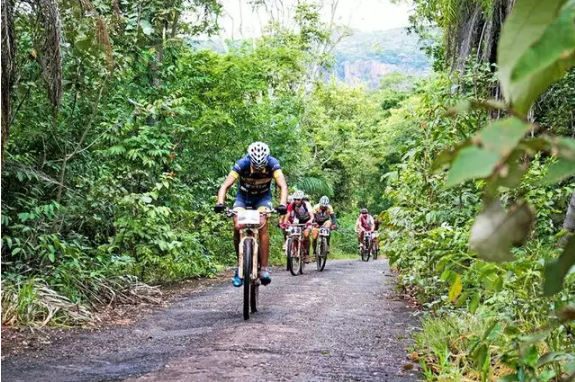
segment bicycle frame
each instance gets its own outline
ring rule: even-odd
[[[367,246],[366,249],[371,249],[373,242],[373,231],[365,231],[364,234],[364,242],[366,245]]]
[[[238,253],[238,277],[245,281],[246,279],[243,268],[244,260],[244,247],[247,240],[252,240],[252,255],[253,259],[252,264],[252,268],[248,279],[253,282],[259,278],[259,266],[260,262],[259,255],[259,231],[265,223],[264,224],[258,223],[260,224],[244,224],[242,228],[239,229],[240,239]],[[267,216],[272,212],[264,211],[258,211],[260,216]],[[234,211],[232,210],[227,212],[231,216],[239,214],[239,211]]]
[[[297,251],[298,257],[301,253],[301,248],[303,240],[303,232],[306,225],[304,224],[291,224],[290,227],[289,236],[297,240]]]

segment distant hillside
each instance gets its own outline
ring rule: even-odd
[[[429,74],[431,69],[429,60],[421,50],[418,37],[413,34],[409,35],[404,28],[383,31],[371,32],[358,32],[342,40],[335,49],[336,63],[331,74],[340,80],[350,85],[366,84],[369,88],[375,88],[379,86],[380,79],[388,73],[395,72],[417,76],[423,76]]]
[[[336,47],[334,51],[336,63],[330,72],[325,74],[326,80],[333,76],[351,86],[363,84],[370,88],[377,88],[382,77],[389,73],[396,72],[417,76],[423,76],[430,73],[430,61],[420,49],[419,38],[413,34],[409,35],[403,27],[384,31],[368,32],[357,32],[350,36],[343,39]],[[209,39],[207,40],[191,40],[190,44],[200,49],[204,48],[221,52],[225,52],[220,39]],[[230,43],[237,46],[241,45],[241,39]]]

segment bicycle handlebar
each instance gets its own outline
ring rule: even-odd
[[[235,209],[226,208],[222,213],[223,215],[224,213],[229,217],[231,217],[237,215],[240,211],[233,210]],[[267,215],[277,214],[277,210],[275,209],[271,209],[273,210],[269,210],[257,211],[261,214],[259,215],[269,216]]]

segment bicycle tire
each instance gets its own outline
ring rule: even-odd
[[[243,259],[244,257],[243,266],[244,277],[243,284],[244,289],[243,304],[243,314],[244,320],[248,320],[250,317],[250,301],[251,293],[250,291],[252,286],[250,277],[252,266],[252,258],[253,248],[251,240],[246,240],[244,243],[244,248]]]
[[[303,246],[300,244],[299,255],[299,269],[298,274],[303,274],[305,263],[306,256],[309,260],[309,252],[306,251],[305,246],[301,247]]]
[[[301,258],[294,253],[296,249],[297,241],[291,238],[289,239],[288,240],[287,249],[287,253],[289,269],[290,273],[294,276],[296,276],[299,274],[299,270],[301,262]]]
[[[257,308],[259,295],[259,282],[255,282],[251,287],[250,292],[250,303],[251,313],[255,313],[257,312]]]
[[[286,271],[290,271],[290,260],[289,251],[289,247],[291,244],[291,238],[288,238],[286,241],[286,248],[285,252],[286,258]]]
[[[318,271],[323,271],[325,267],[327,258],[327,239],[323,237],[320,240],[320,247],[319,252],[317,256],[317,261]]]
[[[362,255],[362,261],[367,262],[369,261],[370,250],[369,245],[369,241],[366,239],[364,239],[364,244],[361,255]]]

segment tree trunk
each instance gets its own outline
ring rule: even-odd
[[[514,0],[495,0],[491,6],[491,12],[486,12],[482,3],[468,0],[463,2],[460,8],[458,22],[447,30],[446,43],[447,61],[448,59],[452,69],[461,72],[465,71],[465,65],[472,51],[477,51],[476,57],[481,62],[495,63],[497,54],[497,43],[501,30],[502,25],[509,14],[514,4]]]
[[[11,107],[11,92],[15,77],[15,45],[13,21],[13,0],[2,0],[1,5],[2,9],[1,14],[1,96],[1,163],[4,162],[6,144],[9,138],[10,129]]]
[[[575,230],[575,189],[572,195],[568,206],[566,215],[565,220],[563,224],[563,229],[564,229],[570,232],[574,232]]]
[[[575,189],[569,201],[565,218],[562,229],[571,233],[575,232]],[[566,235],[561,238],[558,242],[558,247],[565,247],[571,235]]]

